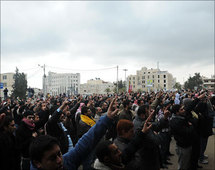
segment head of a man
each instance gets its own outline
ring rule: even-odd
[[[96,107],[96,114],[101,115],[102,111],[101,107]]]
[[[16,129],[15,123],[13,118],[9,116],[6,116],[3,121],[2,126],[1,124],[0,130],[2,130],[8,133],[12,134]]]
[[[144,120],[148,118],[149,114],[149,105],[143,105],[139,107],[137,113],[138,116]]]
[[[28,110],[24,112],[23,117],[27,119],[27,120],[33,124],[35,121],[35,116],[33,111],[29,110]]]
[[[30,153],[30,158],[33,165],[34,166],[39,169],[48,170],[62,170],[63,168],[63,159],[61,151],[57,139],[48,135],[43,135],[38,137],[31,143],[29,151]]]
[[[118,136],[126,139],[131,140],[134,135],[134,126],[132,121],[124,119],[121,119],[117,124],[117,132]]]
[[[172,111],[171,109],[172,113],[174,113],[181,116],[185,116],[186,114],[186,112],[184,108],[184,105],[182,105],[176,104],[172,106]]]
[[[104,101],[101,105],[101,108],[103,112],[106,112],[108,107],[108,104],[105,102]]]
[[[85,106],[83,106],[81,110],[81,114],[91,117],[92,115],[92,113],[89,107]]]
[[[103,163],[108,166],[112,166],[116,165],[117,166],[121,166],[122,164],[121,152],[118,148],[112,141],[106,140],[107,141],[103,141],[98,144],[96,148],[96,155],[99,161]]]
[[[123,101],[123,106],[125,110],[130,110],[132,107],[132,102],[131,101],[126,99],[127,100]]]

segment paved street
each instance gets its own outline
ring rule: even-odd
[[[207,148],[205,154],[209,156],[208,160],[209,162],[210,163],[206,165],[200,164],[199,165],[203,166],[203,168],[198,170],[215,170],[215,135],[213,135],[209,137]],[[170,147],[171,153],[175,154],[173,155],[175,156],[171,157],[171,162],[174,164],[170,166],[168,166],[168,170],[177,170],[177,157],[175,151],[175,143],[174,138],[171,143],[171,149]]]

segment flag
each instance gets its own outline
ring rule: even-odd
[[[130,80],[129,82],[129,86],[128,93],[130,94],[132,91],[132,86]]]

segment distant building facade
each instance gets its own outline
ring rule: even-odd
[[[215,75],[214,75],[212,76],[210,77],[212,78],[209,78],[202,76],[203,83],[203,87],[207,89],[208,90],[213,90],[214,92],[215,88]]]
[[[0,83],[4,84],[3,85],[3,88],[0,89],[0,97],[3,97],[4,95],[3,91],[6,87],[8,90],[8,95],[9,97],[12,93],[13,88],[12,86],[14,83],[14,77],[15,73],[2,73],[4,74],[0,74],[1,78],[0,79]]]
[[[87,83],[83,84],[81,84],[80,89],[80,94],[107,94],[107,89],[111,90],[109,92],[109,93],[113,93],[113,91],[115,87],[115,85],[114,84],[110,82],[106,82],[100,79],[101,78],[96,78],[96,80],[94,80],[92,79],[87,81]]]
[[[80,93],[80,73],[59,73],[49,72],[47,77],[46,75],[45,79],[43,76],[43,80],[45,80],[44,87],[43,91],[50,94],[51,95],[57,95],[65,93],[65,94],[69,95],[76,94]]]
[[[137,92],[138,90],[145,91],[154,90],[152,91],[164,89],[165,90],[171,90],[175,84],[176,82],[176,78],[173,78],[172,74],[167,71],[162,71],[159,69],[148,69],[145,67],[144,66],[141,70],[137,70],[136,75],[129,75],[127,78],[127,84],[128,84],[132,87],[132,91]]]

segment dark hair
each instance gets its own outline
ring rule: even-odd
[[[123,129],[126,133],[127,132],[134,127],[134,125],[132,121],[124,119],[123,119],[119,120],[119,122],[117,124],[117,133],[119,136],[123,135],[122,133]]]
[[[23,115],[25,117],[27,117],[29,115],[34,115],[34,112],[32,110],[28,110],[24,112]]]
[[[102,141],[97,145],[96,150],[96,155],[100,162],[104,162],[104,160],[105,156],[109,156],[110,155],[110,151],[108,147],[112,144],[113,144],[113,142],[108,140],[104,140],[106,141]]]
[[[203,116],[207,117],[208,115],[208,107],[207,103],[203,102],[199,102],[198,105],[197,105],[195,110],[197,114],[198,113],[199,114],[200,112]]]
[[[172,106],[171,112],[177,114],[175,113],[179,112],[179,109],[182,107],[180,106],[182,105],[176,104]]]
[[[87,113],[87,112],[89,108],[87,106],[83,106],[81,109],[81,114],[83,114]]]
[[[127,99],[124,101],[123,100],[123,104],[124,108],[129,105],[131,101]]]
[[[144,101],[142,99],[138,99],[137,104],[140,105],[141,103],[141,101]]]
[[[42,162],[41,161],[43,157],[45,152],[52,149],[54,145],[59,145],[59,143],[56,138],[53,137],[48,135],[42,135],[33,140],[31,144],[29,149],[30,157],[30,158],[33,163],[34,159],[36,161]]]
[[[2,124],[0,128],[0,131],[2,131],[4,127],[10,126],[9,125],[14,119],[10,116],[5,116],[5,117]]]
[[[145,105],[147,104],[140,106],[137,111],[137,115],[140,116],[142,114],[144,114],[145,115],[146,113],[146,109],[150,108],[149,107],[149,105]]]

